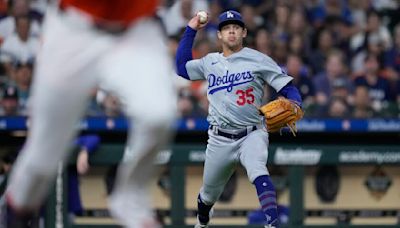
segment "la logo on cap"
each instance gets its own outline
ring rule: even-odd
[[[227,18],[233,18],[234,16],[234,14],[233,14],[229,11],[227,11]]]

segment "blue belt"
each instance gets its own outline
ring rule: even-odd
[[[241,139],[242,138],[246,136],[252,132],[256,130],[257,130],[257,128],[256,126],[252,126],[251,130],[249,132],[247,128],[237,133],[233,134],[222,131],[216,126],[210,124],[209,129],[214,131],[217,135],[221,136],[235,140]]]

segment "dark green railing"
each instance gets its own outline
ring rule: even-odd
[[[299,145],[295,146],[291,145],[271,145],[268,163],[278,165],[287,165],[289,170],[290,196],[290,212],[289,224],[282,228],[332,228],[336,227],[345,228],[398,228],[400,225],[304,225],[304,200],[303,191],[304,187],[303,179],[305,171],[305,166],[311,166],[324,164],[351,165],[383,164],[400,165],[400,145],[381,146],[375,145],[366,146],[354,145]],[[185,224],[185,184],[186,166],[193,165],[202,165],[204,161],[204,155],[205,145],[173,145],[170,158],[167,162],[171,169],[171,225],[166,225],[165,228],[189,228],[194,226]],[[59,173],[58,181],[55,185],[54,190],[48,202],[46,217],[46,228],[58,227],[54,224],[62,223],[64,227],[71,227],[78,228],[89,227],[103,228],[120,227],[115,225],[88,225],[68,224],[67,206],[66,193],[63,187],[66,183],[67,175]],[[110,144],[101,146],[94,156],[90,158],[93,165],[104,166],[116,164],[121,160],[124,149],[123,145],[115,145]],[[214,227],[224,228],[241,227],[262,227],[260,226],[215,225]]]

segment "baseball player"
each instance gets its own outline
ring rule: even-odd
[[[7,192],[8,204],[16,211],[32,211],[39,207],[45,197],[51,182],[55,177],[58,165],[67,155],[68,147],[76,134],[77,124],[84,112],[91,89],[99,84],[117,95],[125,105],[126,115],[134,126],[128,137],[128,143],[135,154],[135,160],[121,165],[118,172],[116,187],[110,201],[111,214],[127,227],[134,228],[154,228],[158,226],[153,218],[148,187],[153,169],[152,162],[158,148],[164,144],[169,137],[176,114],[176,95],[168,73],[172,71],[172,64],[159,21],[153,17],[157,6],[157,0],[140,1],[134,0],[95,1],[91,0],[59,0],[48,9],[44,23],[43,44],[39,53],[33,86],[31,126],[26,145],[16,163]]]
[[[209,110],[208,121],[210,125],[208,132],[209,137],[206,152],[206,157],[204,166],[203,183],[198,196],[198,211],[196,228],[203,228],[208,227],[213,205],[217,201],[236,165],[241,164],[246,170],[250,181],[256,188],[259,200],[266,219],[265,227],[278,227],[276,194],[266,166],[268,154],[268,132],[257,107],[261,106],[264,85],[268,84],[274,88],[280,95],[289,99],[301,106],[301,98],[297,89],[291,84],[292,78],[282,71],[278,65],[269,57],[255,50],[243,46],[243,40],[246,36],[247,31],[240,13],[230,10],[220,14],[217,35],[222,44],[222,53],[211,53],[200,59],[192,60],[191,50],[197,30],[204,27],[207,23],[200,23],[198,14],[189,21],[178,47],[176,60],[177,74],[189,80],[207,80],[208,84],[207,94],[209,101]]]

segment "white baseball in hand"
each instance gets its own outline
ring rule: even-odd
[[[197,14],[197,15],[199,19],[199,23],[203,24],[207,22],[208,20],[208,16],[207,12],[203,11],[199,11]]]

